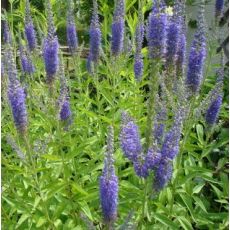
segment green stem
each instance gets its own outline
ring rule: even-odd
[[[34,161],[32,155],[31,149],[27,135],[24,135],[23,137],[26,149],[26,151],[28,155],[29,159],[29,163],[33,166],[33,171],[35,168]]]
[[[63,168],[62,166],[63,173],[63,177],[64,181],[66,179],[65,174],[65,163],[64,154],[61,148],[62,146],[62,139],[63,141],[62,134],[60,124],[61,121],[58,121],[57,124],[57,136],[59,144],[59,152],[61,156],[62,160],[62,164]]]
[[[114,59],[115,65],[114,63],[115,70],[114,68],[114,73],[112,75],[112,80],[113,96],[113,124],[115,124],[115,107],[116,101],[115,103],[116,99],[116,93],[115,89],[116,85],[116,77],[118,77],[117,70],[118,66],[117,65],[117,60]]]
[[[94,70],[95,70],[94,77],[96,89],[96,93],[97,103],[99,115],[101,115],[100,99],[100,95],[99,84],[98,69],[97,64],[96,63]]]
[[[120,64],[118,63],[120,55],[119,57],[112,57],[111,59],[112,63],[111,63],[112,65],[113,66],[109,67],[110,75],[110,80],[112,83],[112,110],[111,108],[113,116],[112,121],[113,119],[113,125],[115,125],[115,117],[116,107],[115,109],[116,101],[116,90],[115,90],[117,83],[117,79],[119,76],[120,68]],[[109,65],[107,65],[110,66],[110,61],[109,63],[108,61]]]
[[[144,186],[144,195],[143,199],[142,214],[142,222],[146,216],[146,212],[147,198],[148,190],[147,192],[148,188],[148,183],[147,179],[145,179]]]

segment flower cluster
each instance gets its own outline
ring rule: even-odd
[[[47,76],[47,83],[51,86],[55,78],[55,76],[58,70],[59,64],[59,59],[58,55],[59,45],[57,36],[55,34],[55,30],[53,22],[53,18],[52,14],[51,7],[49,0],[47,1],[48,19],[48,34],[44,41],[43,46],[43,55],[45,64],[45,68]]]
[[[15,125],[18,131],[21,135],[25,135],[26,133],[28,120],[27,122],[26,96],[24,90],[21,86],[17,75],[17,71],[13,55],[12,49],[9,47],[7,50],[7,66],[9,82],[8,87],[8,97],[10,104],[14,120]]]
[[[136,27],[135,36],[135,43],[136,49],[134,63],[134,71],[136,80],[140,80],[141,76],[142,78],[143,70],[143,60],[141,52],[142,48],[142,46],[144,35],[144,29],[143,18],[141,10],[141,8],[140,7],[139,14],[139,19],[138,23]]]
[[[28,45],[30,51],[34,50],[36,47],[36,42],[37,44],[36,38],[36,34],[33,23],[30,10],[30,5],[29,0],[26,0],[25,17],[25,33]]]
[[[97,0],[94,0],[93,3],[93,13],[91,21],[89,35],[90,33],[90,51],[87,60],[86,67],[88,72],[91,73],[93,72],[93,63],[97,64],[97,63],[99,60],[100,55],[101,39],[101,33],[98,15],[98,9]]]
[[[215,16],[218,17],[222,15],[224,7],[224,0],[216,0],[215,7]]]
[[[68,92],[67,84],[66,79],[64,73],[64,67],[62,63],[60,65],[60,74],[59,72],[60,78],[60,95],[58,100],[59,110],[59,118],[61,121],[65,121],[70,120],[72,114],[71,111],[69,99]]]
[[[183,121],[185,117],[186,113],[186,109],[180,108],[177,112],[175,116],[174,122],[171,128],[166,132],[164,132],[164,124],[160,123],[160,119],[158,118],[159,123],[155,123],[159,126],[153,128],[153,143],[149,145],[146,154],[143,153],[138,127],[134,122],[128,115],[127,113],[123,112],[122,117],[122,125],[121,129],[120,138],[121,147],[123,151],[125,156],[133,163],[136,174],[140,177],[147,178],[151,170],[155,172],[154,187],[155,191],[160,191],[164,187],[171,177],[172,173],[172,168],[171,161],[175,158],[179,151],[179,145],[180,137],[182,129]],[[159,112],[158,117],[161,115],[163,118],[167,115],[165,109]],[[156,132],[160,132],[161,137],[156,137]]]
[[[96,63],[98,62],[100,53],[101,39],[101,34],[98,15],[98,9],[97,2],[98,1],[94,0],[94,4],[93,13],[90,26],[90,52],[89,57],[90,55],[90,60]]]
[[[155,0],[154,3],[153,8],[148,20],[149,20],[147,30],[147,36],[149,53],[149,57],[158,61],[163,59],[165,55],[166,48],[167,28],[167,16],[165,12],[165,8],[164,4],[160,4]]]
[[[9,28],[9,26],[7,20],[3,20],[2,22],[3,34],[3,40],[4,44],[12,44],[12,37],[11,32]]]
[[[222,99],[223,99],[222,95],[218,95],[217,98],[212,101],[211,102],[209,107],[206,113],[205,120],[206,118],[206,122],[210,125],[212,125],[216,122],[220,108],[222,103]]]
[[[72,0],[69,0],[68,12],[67,19],[67,41],[69,48],[71,52],[72,53],[76,52],[78,45],[78,39],[76,29],[76,27],[73,14],[73,4]]]
[[[206,56],[206,41],[204,23],[204,6],[202,5],[201,4],[198,23],[198,28],[191,46],[190,51],[188,62],[187,74],[186,83],[187,86],[192,93],[197,93],[199,90],[203,77],[203,69]]]
[[[139,131],[138,127],[128,114],[124,111],[122,114],[122,123],[120,135],[120,139],[121,147],[123,151],[125,156],[133,163],[135,172],[138,176],[146,178],[149,174],[149,171],[153,169],[157,164],[159,161],[159,152],[156,146],[157,145],[152,145],[148,150],[146,155],[144,155],[140,139]]]
[[[117,216],[117,212],[118,192],[118,179],[115,173],[113,156],[114,150],[114,131],[112,126],[110,126],[108,130],[107,145],[107,150],[105,156],[104,164],[104,168],[102,174],[100,178],[100,198],[103,216],[106,223],[110,223],[114,222]]]
[[[25,48],[22,44],[21,41],[21,39],[19,39],[19,48],[20,58],[22,70],[25,74],[33,74],[35,72],[35,68],[33,64],[31,59],[30,54]]]
[[[123,50],[124,34],[124,27],[125,23],[124,19],[125,9],[125,4],[124,0],[118,0],[116,5],[113,17],[112,30],[111,49],[112,53],[114,56],[118,56],[122,51]]]
[[[173,16],[168,16],[167,34],[166,47],[166,53],[165,57],[166,61],[166,67],[169,73],[171,70],[175,70],[175,62],[176,64],[178,58],[182,58],[180,56],[176,56],[181,54],[179,52],[179,47],[182,48],[186,49],[184,48],[186,47],[181,47],[180,46],[184,46],[183,43],[181,44],[182,32],[182,22],[183,24],[182,18],[180,14],[181,9],[180,4],[178,4],[178,3],[174,5],[173,12]],[[180,51],[181,52],[183,52],[183,50]]]

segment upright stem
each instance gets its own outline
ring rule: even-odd
[[[95,70],[94,79],[95,77],[94,81],[95,80],[96,91],[97,103],[99,115],[101,113],[100,100],[99,84],[98,72],[98,68],[96,63],[94,70]]]
[[[145,218],[146,214],[145,210],[146,210],[147,195],[148,182],[147,179],[145,179],[144,184],[144,196],[143,200],[142,213],[142,220]]]
[[[33,167],[33,171],[35,168],[35,167],[33,159],[31,150],[27,135],[25,133],[25,137],[24,135],[23,138],[25,145],[26,149],[29,159],[30,163]]]
[[[112,74],[111,72],[112,76],[112,88],[113,104],[113,109],[112,107],[113,115],[113,126],[115,123],[115,114],[116,110],[115,109],[116,93],[115,89],[116,85],[116,80],[119,74],[119,70],[120,70],[118,63],[117,65],[118,61],[118,58],[120,57],[112,57]]]
[[[62,162],[63,168],[62,166],[63,172],[63,178],[65,181],[65,165],[64,154],[61,148],[62,145],[61,144],[62,136],[60,124],[60,121],[57,121],[57,134],[59,145],[59,149],[62,160]]]

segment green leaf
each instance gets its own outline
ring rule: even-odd
[[[77,183],[72,183],[71,185],[74,190],[82,194],[83,195],[89,196],[88,195],[88,194],[81,186],[76,184]]]
[[[154,213],[153,215],[155,219],[159,221],[168,227],[170,228],[168,229],[174,230],[178,230],[179,228],[179,226],[167,217],[165,215],[158,213]]]
[[[48,188],[47,197],[49,198],[53,196],[55,194],[63,190],[66,186],[67,185],[66,182],[62,181],[61,182],[51,183]]]
[[[17,221],[16,229],[20,227],[23,222],[27,220],[30,216],[30,214],[25,213],[23,214],[22,214],[18,222]]]
[[[191,197],[187,196],[189,195],[184,194],[180,194],[180,196],[182,199],[184,203],[187,207],[194,221],[195,221],[193,210],[192,201]]]
[[[193,228],[190,222],[189,223],[189,219],[188,221],[185,216],[178,216],[177,218],[181,225],[185,230],[193,230]]]
[[[204,143],[204,137],[203,139],[204,134],[203,127],[201,124],[197,124],[196,127],[196,129],[198,137],[199,142],[202,144]]]
[[[195,196],[193,196],[193,198],[201,209],[205,212],[207,212],[206,208],[204,204],[200,198]]]
[[[39,197],[38,195],[35,199],[33,207],[33,210],[35,210],[39,203],[40,203],[41,199],[40,195]]]
[[[215,200],[215,201],[222,204],[228,204],[228,200],[226,199],[227,200],[223,199],[216,200],[218,199]]]
[[[39,228],[48,221],[46,219],[45,217],[39,217],[38,221],[36,225],[37,228]]]
[[[85,201],[78,202],[80,205],[81,210],[82,210],[87,217],[92,221],[93,221],[93,219],[90,209],[88,205]]]
[[[211,184],[211,186],[215,192],[218,198],[221,199],[222,195],[222,191],[221,193],[220,189],[218,189],[215,185]]]
[[[204,186],[205,185],[204,181],[203,183],[196,185],[193,189],[193,194],[195,194],[200,193],[200,192]]]
[[[44,158],[52,161],[57,161],[61,160],[61,157],[56,155],[45,154],[41,156]]]

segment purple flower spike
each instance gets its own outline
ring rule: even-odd
[[[27,113],[25,101],[26,98],[25,93],[22,87],[19,86],[21,85],[14,85],[10,84],[8,90],[8,96],[11,107],[15,125],[17,129],[20,134],[25,134],[27,129]]]
[[[185,65],[186,55],[186,37],[184,33],[182,32],[179,39],[179,44],[177,52],[176,69],[176,73],[181,76],[183,74]]]
[[[47,76],[47,83],[51,85],[52,85],[59,67],[59,57],[58,55],[59,45],[57,36],[55,34],[55,29],[54,25],[52,12],[50,2],[49,0],[47,1],[48,21],[48,34],[44,41],[43,46],[43,55],[45,64],[45,68]]]
[[[98,10],[97,1],[95,0],[93,2],[94,7],[93,9],[93,13],[90,26],[90,32],[89,30],[90,36],[90,49],[88,61],[90,59],[91,62],[97,63],[99,59],[100,54],[101,38],[101,32],[99,22],[98,14]]]
[[[206,41],[204,25],[204,7],[202,4],[200,10],[199,18],[198,22],[199,22],[197,31],[194,38],[190,51],[188,63],[187,75],[186,82],[187,87],[189,88],[191,92],[196,93],[198,92],[203,78],[203,69],[206,56]]]
[[[164,133],[165,125],[161,123],[157,123],[155,124],[154,125],[154,137],[157,143],[161,144],[163,135]]]
[[[150,148],[147,153],[145,159],[145,163],[146,167],[148,170],[152,170],[160,163],[161,157],[161,153],[157,147],[158,146],[154,146]]]
[[[200,86],[203,76],[203,72],[204,60],[205,58],[203,49],[201,50],[197,50],[197,48],[193,46],[192,46],[190,50],[187,75],[186,83],[192,92],[196,92],[199,90]]]
[[[112,223],[116,220],[117,214],[118,191],[118,179],[115,173],[113,162],[114,144],[114,132],[112,126],[110,126],[108,131],[107,144],[107,151],[105,155],[104,165],[104,169],[103,170],[102,175],[100,178],[100,198],[103,216],[105,222],[108,223]]]
[[[25,32],[28,44],[28,46],[30,50],[31,51],[35,49],[36,47],[36,36],[33,24],[26,24],[25,27]]]
[[[60,66],[60,95],[58,100],[59,110],[59,118],[61,121],[65,121],[69,120],[71,123],[71,114],[72,116],[70,105],[68,93],[67,82],[65,76],[63,63],[61,63]]]
[[[136,80],[139,81],[141,78],[143,74],[143,68],[144,66],[142,57],[139,55],[135,55],[134,70]]]
[[[180,132],[179,134],[175,132],[175,126],[174,129],[170,130],[166,135],[162,146],[162,157],[168,157],[170,159],[174,159],[174,158],[177,154],[179,152],[179,148]]]
[[[144,26],[142,20],[143,20],[141,16],[138,17],[140,18],[136,28],[135,34],[135,38],[136,52],[139,53],[141,52],[143,42],[144,36]]]
[[[34,50],[36,47],[36,34],[33,23],[30,10],[30,5],[29,0],[26,0],[26,4],[25,17],[25,33],[29,49],[30,49],[30,51]]]
[[[34,67],[30,60],[28,58],[26,54],[24,53],[25,54],[20,54],[20,57],[22,69],[24,73],[28,74],[32,74],[34,71]]]
[[[206,113],[205,119],[206,119],[207,124],[212,125],[214,125],[215,124],[218,117],[219,112],[222,102],[222,95],[218,95],[218,96],[215,100],[214,99],[211,103]]]
[[[165,58],[166,56],[166,68],[169,68],[170,71],[170,67],[173,67],[173,69],[175,65],[175,61],[177,57],[177,52],[179,45],[179,34],[180,30],[179,21],[172,18],[168,26],[167,31],[167,40],[166,53]]]
[[[45,39],[43,48],[43,52],[45,64],[45,68],[47,76],[47,83],[51,85],[54,80],[55,76],[58,70],[59,62],[58,52],[59,46],[57,37],[49,38],[49,37]]]
[[[143,67],[144,67],[142,55],[141,53],[143,41],[144,35],[144,31],[143,18],[142,13],[140,8],[139,13],[139,21],[136,28],[135,35],[135,41],[136,51],[135,56],[134,69],[135,77],[137,81],[141,80],[141,78],[143,74]]]
[[[140,155],[142,152],[142,148],[140,140],[139,131],[138,127],[132,120],[128,121],[125,121],[127,114],[123,114],[122,119],[122,126],[120,135],[120,139],[121,147],[126,157],[133,162],[137,160],[139,154]]]
[[[163,161],[158,165],[160,166],[156,169],[155,173],[154,188],[156,192],[158,192],[164,188],[170,180],[172,176],[172,166],[171,162]]]
[[[105,176],[101,176],[100,181],[100,196],[102,209],[104,220],[107,223],[114,222],[117,216],[117,210],[118,184],[118,180],[116,176],[112,174],[108,180]]]
[[[19,46],[20,58],[22,70],[25,74],[33,74],[35,71],[34,65],[33,65],[32,61],[29,56],[29,52],[28,54],[25,50],[25,47],[22,46],[21,41],[19,41]]]
[[[25,135],[27,128],[27,113],[25,99],[26,101],[26,96],[24,91],[20,84],[17,74],[17,71],[11,47],[9,47],[6,54],[7,66],[9,82],[8,87],[8,97],[10,104],[14,120],[14,122],[18,132],[22,135]]]
[[[78,41],[77,37],[76,28],[75,24],[71,23],[68,23],[67,28],[67,42],[70,50],[73,54],[77,49],[78,45]]]
[[[71,117],[70,103],[69,102],[68,98],[67,98],[62,105],[62,107],[60,113],[60,118],[63,122],[64,121]]]
[[[73,14],[73,10],[74,6],[72,1],[73,0],[69,1],[68,13],[67,20],[67,41],[69,48],[72,53],[76,52],[78,45],[78,39],[76,29],[76,27]]]
[[[114,14],[113,18],[112,29],[111,49],[113,56],[118,56],[122,51],[123,50],[124,36],[124,29],[125,23],[124,23],[125,5],[124,0],[118,0],[117,3]]]
[[[150,13],[148,25],[147,30],[147,36],[149,53],[149,57],[157,60],[161,60],[164,56],[165,54],[167,31],[166,32],[167,26],[167,16],[164,12],[164,6],[160,6],[154,1],[153,9],[151,13]]]
[[[132,164],[134,165],[134,169],[137,175],[138,176],[142,178],[147,178],[149,174],[149,171],[147,165],[145,163],[143,158],[145,157],[143,156],[141,161],[140,157],[139,156],[139,161],[136,161]]]
[[[175,117],[174,122],[171,128],[166,134],[162,145],[161,154],[163,158],[167,158],[173,160],[178,153],[179,151],[179,144],[181,133],[183,122],[185,115],[185,110],[182,108],[180,108],[177,113]]]
[[[8,22],[5,20],[2,21],[3,35],[3,40],[4,44],[12,44],[12,39],[11,32],[9,28]]]
[[[220,16],[223,14],[224,4],[224,0],[216,0],[215,7],[215,17],[219,17]]]

